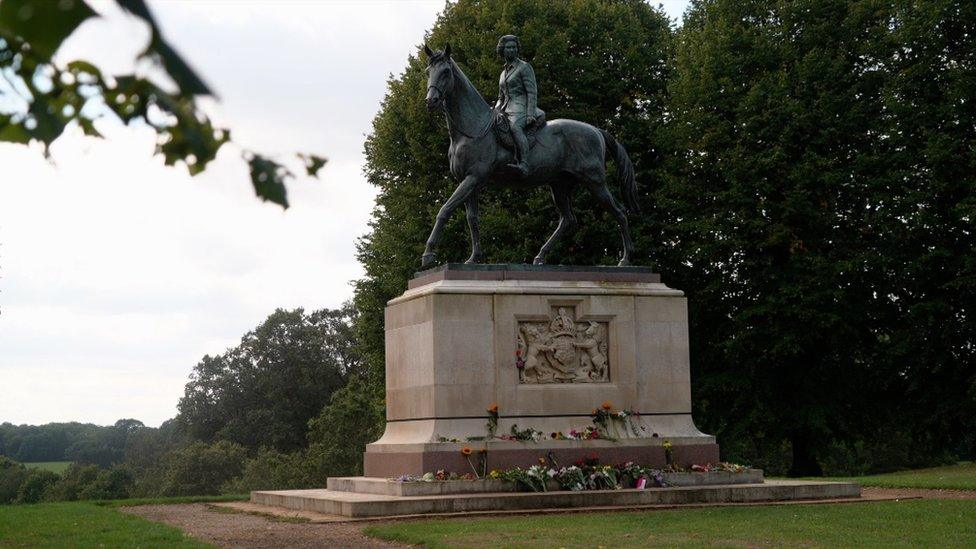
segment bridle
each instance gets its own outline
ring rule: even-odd
[[[435,84],[429,84],[427,90],[429,95],[430,90],[433,89],[438,92],[438,98],[441,102],[441,105],[444,110],[447,119],[450,126],[454,128],[460,133],[466,137],[474,139],[478,139],[486,135],[491,129],[493,120],[493,116],[489,116],[487,123],[484,128],[480,131],[478,135],[472,135],[467,133],[461,129],[460,125],[454,123],[451,117],[450,111],[446,105],[446,93],[439,87]],[[453,73],[453,69],[448,68],[452,78],[456,78]]]

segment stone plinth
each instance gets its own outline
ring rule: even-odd
[[[862,494],[858,484],[815,481],[783,480],[768,480],[761,484],[741,484],[637,489],[542,492],[442,493],[406,496],[372,493],[350,485],[341,488],[354,488],[360,491],[326,489],[251,492],[251,502],[265,506],[347,517],[407,516],[452,513],[483,513],[580,508],[644,508],[698,505],[746,503],[777,501],[855,501]]]
[[[687,306],[684,294],[661,283],[659,276],[642,267],[618,268],[505,265],[449,265],[418,274],[403,295],[389,302],[385,318],[386,341],[387,423],[384,435],[365,449],[365,476],[390,477],[445,469],[462,473],[471,469],[460,448],[470,446],[475,452],[486,450],[489,469],[532,465],[549,452],[565,465],[594,455],[604,463],[635,461],[648,466],[665,465],[664,440],[670,441],[677,465],[719,461],[715,438],[698,431],[691,416]],[[592,425],[591,412],[606,402],[616,410],[638,411],[640,415],[612,424],[615,440],[551,440],[550,433],[578,431]],[[488,407],[498,404],[498,434],[508,434],[512,426],[541,430],[547,438],[536,442],[470,440],[487,436]]]

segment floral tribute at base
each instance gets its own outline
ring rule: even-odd
[[[616,465],[600,464],[595,457],[578,461],[572,466],[560,467],[551,456],[539,459],[539,464],[527,468],[515,467],[503,471],[493,470],[485,476],[477,476],[471,473],[460,474],[441,470],[419,476],[403,475],[392,480],[396,482],[420,482],[492,480],[502,480],[516,483],[521,490],[540,492],[555,490],[581,491],[586,490],[612,490],[626,488],[667,487],[665,475],[669,473],[706,473],[718,471],[741,473],[750,469],[746,466],[723,462],[715,464],[693,465],[688,470],[672,466],[661,469],[646,467],[632,462]]]

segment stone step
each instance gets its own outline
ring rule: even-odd
[[[391,479],[371,477],[330,477],[327,481],[327,489],[331,491],[384,495],[404,497],[453,494],[515,492],[519,490],[517,484],[511,481],[486,479],[424,482],[401,482]],[[722,471],[675,473],[663,473],[665,484],[672,487],[745,484],[761,484],[764,480],[762,469],[748,469],[737,473]],[[552,480],[554,490],[559,488]]]
[[[860,497],[860,486],[853,483],[789,480],[771,480],[761,484],[748,484],[654,488],[642,490],[631,489],[575,492],[569,491],[547,492],[507,492],[410,496],[399,496],[324,489],[251,492],[251,502],[262,505],[351,517],[372,517],[448,513],[570,508],[579,507],[607,507],[715,503],[834,499]]]

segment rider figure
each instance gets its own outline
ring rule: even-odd
[[[528,174],[528,141],[525,135],[525,127],[535,124],[542,113],[537,106],[537,85],[533,69],[528,63],[518,57],[520,46],[518,38],[514,35],[505,35],[500,38],[497,47],[498,54],[504,58],[505,62],[499,83],[499,97],[494,109],[504,113],[509,122],[512,136],[516,146],[516,163],[509,166],[516,169],[524,176]]]

